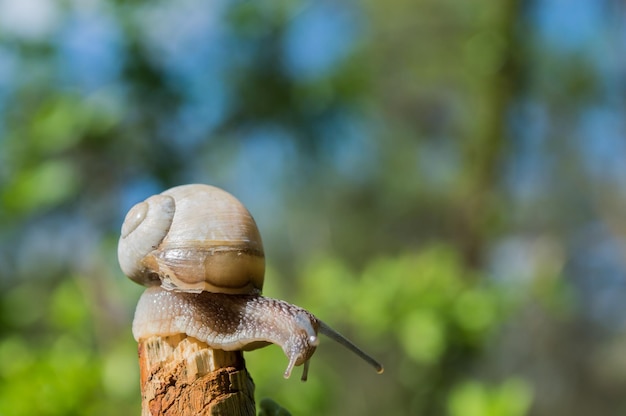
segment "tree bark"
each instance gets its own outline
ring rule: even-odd
[[[255,416],[254,384],[245,367],[242,351],[226,351],[210,349],[207,344],[194,338],[181,334],[168,337],[152,337],[144,340],[140,340],[138,350],[139,355],[142,402],[142,416],[225,415]]]

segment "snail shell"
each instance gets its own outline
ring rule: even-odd
[[[265,266],[263,247],[259,231],[253,218],[246,208],[232,195],[218,188],[209,185],[193,184],[175,187],[135,205],[125,218],[118,247],[118,259],[123,272],[137,283],[148,286],[160,285],[168,289],[189,292],[205,291],[234,294],[260,293],[263,285]]]

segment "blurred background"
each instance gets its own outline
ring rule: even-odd
[[[128,415],[140,413],[136,344],[130,332],[133,310],[142,289],[122,275],[115,250],[123,217],[132,204],[174,185],[199,182],[220,186],[237,196],[255,216],[263,237],[268,265],[264,293],[304,306],[386,364],[381,376],[344,349],[325,338],[313,359],[308,383],[281,378],[287,360],[277,346],[245,354],[255,384],[257,402],[268,396],[295,414],[500,416],[543,415],[622,415],[626,413],[626,161],[626,3],[619,0],[506,0],[272,1],[220,0],[210,1],[0,0],[0,415]]]

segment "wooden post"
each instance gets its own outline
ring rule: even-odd
[[[142,402],[142,416],[153,416],[162,415],[173,416],[220,415],[255,416],[254,384],[245,367],[242,351],[225,351],[211,349],[203,342],[183,334],[166,337],[156,337],[140,340],[138,349],[139,355]]]

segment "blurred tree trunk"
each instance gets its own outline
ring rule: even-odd
[[[477,114],[478,122],[463,148],[463,183],[457,204],[459,212],[458,223],[458,241],[467,265],[474,268],[479,268],[483,265],[485,244],[497,224],[499,201],[495,191],[501,188],[499,172],[502,172],[503,156],[506,144],[510,139],[507,124],[512,104],[516,99],[523,84],[522,74],[523,58],[523,44],[519,29],[524,7],[522,0],[509,0],[502,4],[499,19],[493,26],[496,30],[496,41],[500,39],[500,67],[491,74],[486,81],[486,96],[483,102],[484,108],[482,114]]]

